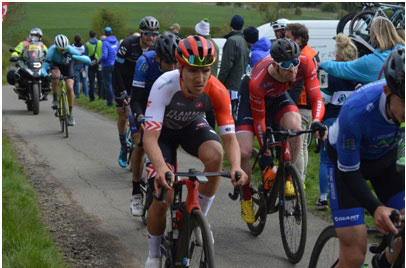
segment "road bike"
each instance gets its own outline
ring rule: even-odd
[[[188,172],[175,172],[174,195],[174,199],[170,206],[170,226],[167,230],[161,243],[162,263],[164,268],[181,267],[202,267],[211,268],[215,267],[214,250],[214,243],[210,226],[205,216],[201,210],[198,199],[198,184],[203,184],[208,182],[207,177],[216,176],[231,178],[230,172],[200,172],[190,168]],[[160,195],[153,195],[157,200],[165,202],[167,191],[162,187]],[[183,198],[183,187],[185,184],[187,192],[185,200]],[[172,175],[169,171],[165,176],[168,183]],[[237,181],[241,174],[236,174]]]
[[[339,254],[339,243],[334,225],[330,225],[323,230],[319,236],[312,251],[309,266],[309,268],[329,267],[334,268],[338,262]],[[366,229],[368,234],[372,234],[379,235],[380,239],[379,245],[374,245],[370,246],[369,251],[374,254],[379,254],[389,247],[389,251],[393,251],[393,242],[395,238],[400,237],[404,240],[404,215],[401,217],[398,211],[394,210],[391,215],[392,221],[399,231],[398,235],[390,234],[387,236],[380,235],[376,229],[372,227]],[[399,268],[404,267],[404,242],[402,243],[402,248],[395,262],[391,267],[394,268]],[[403,227],[399,227],[397,224],[400,218]]]
[[[68,126],[68,120],[70,116],[69,106],[68,101],[67,94],[65,78],[66,79],[68,78],[62,75],[58,78],[52,78],[52,80],[57,79],[59,79],[59,83],[58,102],[58,107],[57,107],[55,112],[55,116],[60,118],[59,119],[61,128],[61,132],[65,132],[65,137],[67,138],[69,137]]]
[[[369,41],[369,35],[370,25],[373,19],[378,16],[382,16],[388,18],[394,24],[395,28],[404,28],[405,18],[404,14],[405,10],[404,5],[398,4],[381,3],[371,2],[365,2],[361,4],[362,8],[360,12],[353,12],[348,14],[341,18],[337,26],[337,33],[353,34],[360,35],[364,40]],[[355,3],[356,6],[359,3]]]
[[[264,154],[267,150],[276,147],[281,147],[281,152],[276,176],[269,191],[264,188],[264,178],[262,177],[256,188],[251,187],[252,198],[255,215],[255,222],[251,224],[247,224],[251,234],[257,236],[261,234],[264,229],[268,214],[279,212],[279,219],[281,236],[284,249],[290,263],[296,263],[300,261],[303,255],[305,247],[307,232],[307,224],[306,201],[304,190],[297,171],[291,164],[291,157],[288,140],[289,138],[298,136],[305,133],[309,133],[313,132],[312,130],[296,131],[289,130],[285,131],[273,131],[269,126],[265,132],[264,145],[255,160],[251,170],[254,170],[259,157]],[[288,180],[292,183],[294,190],[293,195],[289,196],[285,195],[285,185]],[[236,200],[240,194],[240,190],[236,188],[234,193],[229,195],[231,199]],[[278,141],[275,141],[274,135],[278,135]]]

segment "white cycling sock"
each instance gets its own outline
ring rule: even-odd
[[[147,234],[149,246],[149,257],[158,258],[156,257],[161,257],[160,245],[162,240],[162,235],[157,236],[151,235],[148,231]]]
[[[320,200],[323,201],[327,200],[327,194],[321,194],[320,196]]]
[[[212,204],[215,197],[216,196],[209,197],[204,195],[199,192],[198,195],[199,204],[205,216],[207,216],[207,214]]]

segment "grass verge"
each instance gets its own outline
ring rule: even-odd
[[[40,213],[33,188],[28,183],[22,166],[17,159],[16,154],[14,150],[3,133],[2,146],[3,144],[2,158],[2,163],[3,167],[2,174],[3,178],[2,183],[2,193],[3,197],[2,202],[2,241],[3,245],[2,256],[3,267],[46,268],[44,267],[61,268],[69,268],[63,262],[62,258],[50,235],[42,223]]]

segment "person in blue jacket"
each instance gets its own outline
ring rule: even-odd
[[[113,93],[112,84],[114,64],[116,56],[119,46],[119,42],[113,34],[111,27],[105,27],[104,31],[107,38],[103,41],[102,48],[102,57],[98,60],[102,65],[103,79],[106,91],[106,100],[108,106],[113,106]]]
[[[72,109],[74,101],[74,93],[73,89],[74,79],[74,72],[73,68],[74,60],[80,61],[86,64],[90,64],[90,58],[87,56],[79,56],[82,54],[77,50],[69,45],[69,40],[65,35],[59,34],[55,37],[55,43],[49,49],[44,63],[42,67],[42,75],[45,77],[49,76],[48,73],[48,66],[51,70],[53,80],[52,81],[53,99],[52,108],[57,110],[58,106],[57,96],[59,85],[59,78],[61,74],[65,77],[70,114],[70,116],[68,119],[68,125],[73,126],[75,125],[75,121],[72,115]]]
[[[400,47],[404,47],[404,42],[397,33],[395,28],[389,19],[382,17],[376,17],[372,22],[370,32],[370,39],[375,48],[372,54],[365,55],[362,57],[356,60],[346,62],[328,61],[321,63],[320,67],[328,73],[338,78],[358,81],[364,84],[379,80],[379,79],[383,78],[383,66],[386,59],[392,50]]]
[[[263,36],[260,40],[259,37],[259,32],[257,28],[253,26],[250,26],[243,30],[244,37],[251,51],[249,69],[250,69],[261,59],[266,57],[270,55],[270,51],[271,43],[269,39]]]

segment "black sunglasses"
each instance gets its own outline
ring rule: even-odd
[[[145,31],[143,32],[142,33],[149,37],[152,36],[158,36],[159,34],[159,32]]]

